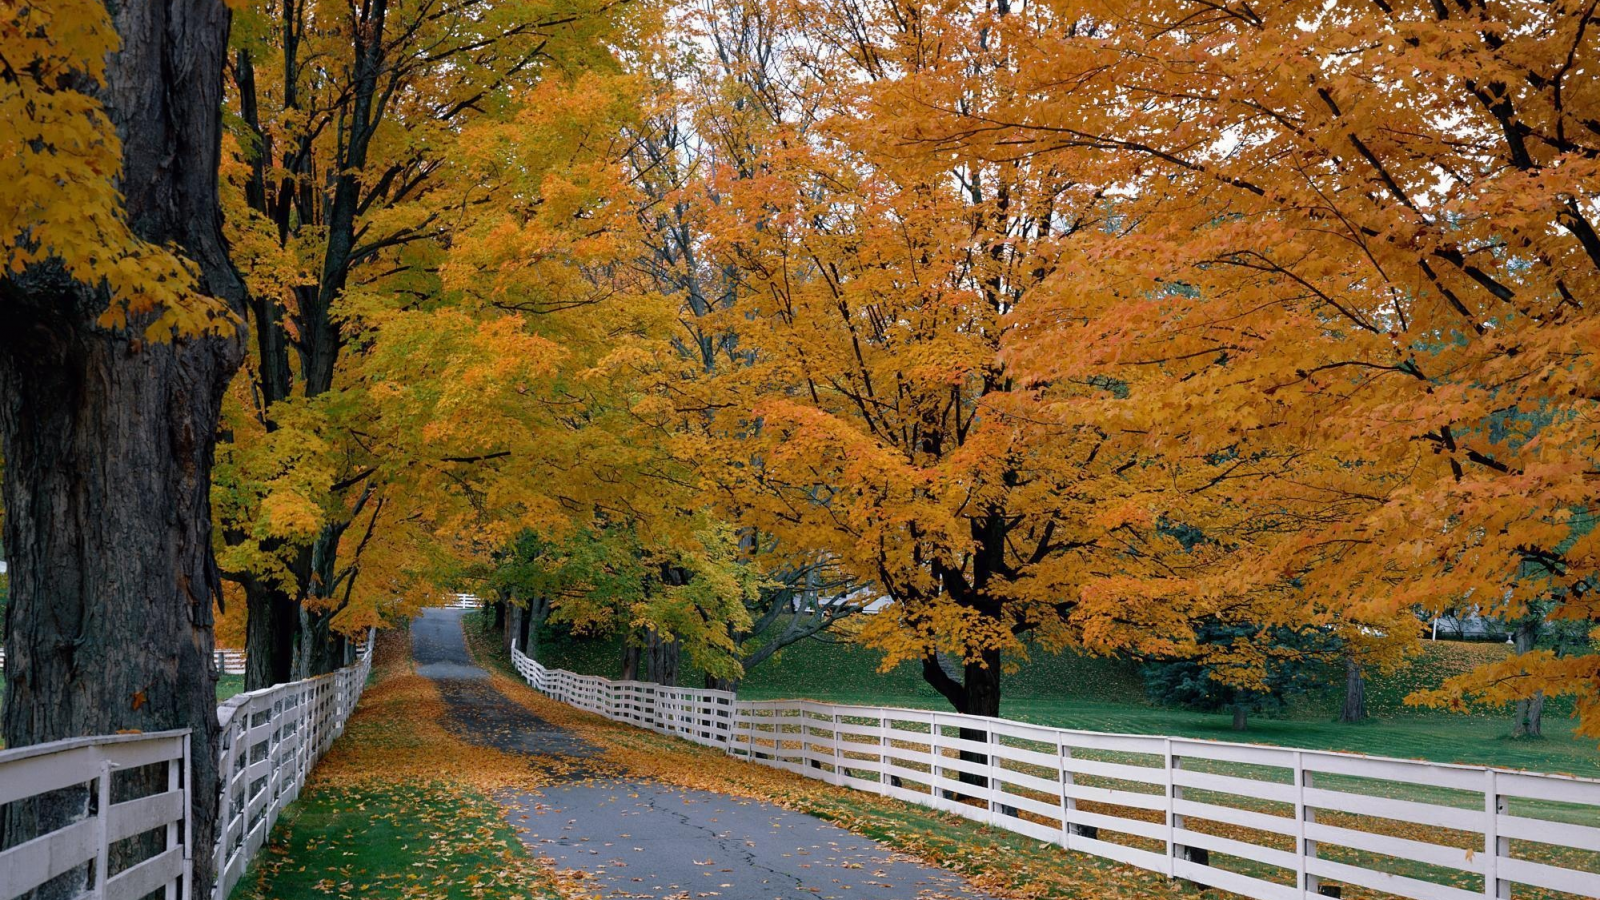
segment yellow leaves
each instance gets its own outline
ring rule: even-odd
[[[235,327],[226,305],[196,293],[196,271],[171,248],[142,241],[125,220],[116,181],[121,171],[121,144],[101,104],[90,94],[72,88],[84,79],[103,84],[105,58],[117,48],[117,37],[104,5],[96,0],[61,0],[47,4],[10,0],[0,5],[0,43],[10,76],[0,82],[0,120],[8,124],[0,133],[0,245],[6,246],[6,274],[13,275],[48,260],[57,260],[72,278],[87,285],[105,285],[111,302],[99,321],[108,329],[141,326],[144,339],[160,340]]]
[[[293,490],[273,491],[263,498],[261,506],[266,525],[272,534],[288,538],[306,538],[314,535],[322,523],[321,510],[313,500]]]

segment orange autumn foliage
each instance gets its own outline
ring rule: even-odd
[[[918,41],[986,48],[975,63],[939,65],[897,82],[902,146],[1054,168],[1093,200],[1037,304],[1014,311],[1006,357],[1035,384],[1115,378],[1133,399],[1099,422],[1170,450],[1237,460],[1230,503],[1256,510],[1260,525],[1235,547],[1236,564],[1215,573],[1216,590],[1243,593],[1288,576],[1314,601],[1377,617],[1460,608],[1515,620],[1537,601],[1554,602],[1554,618],[1600,623],[1595,491],[1600,479],[1600,315],[1600,134],[1591,112],[1600,106],[1600,35],[1591,6],[1507,2],[1179,3],[1054,2],[976,11],[932,10],[917,20]],[[1456,681],[1430,702],[1575,694],[1584,732],[1600,736],[1600,652],[1560,658],[1540,650]]]

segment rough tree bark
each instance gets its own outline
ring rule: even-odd
[[[332,627],[333,613],[312,611],[301,602],[296,610],[299,618],[298,639],[298,649],[294,658],[294,681],[329,673],[339,668],[341,655]]]
[[[1364,675],[1359,664],[1353,655],[1347,655],[1345,659],[1346,673],[1346,694],[1339,721],[1346,723],[1356,723],[1365,720],[1368,716],[1365,701],[1365,690]]]
[[[252,691],[293,680],[293,662],[298,634],[298,605],[287,592],[278,587],[264,584],[252,577],[243,582],[247,608],[245,689]]]
[[[962,664],[958,680],[936,654],[923,659],[923,679],[937,689],[961,714],[996,718],[1000,715],[1001,653],[997,648],[983,651],[979,659]],[[963,727],[957,730],[962,740],[980,744],[989,742],[989,733],[982,729]],[[988,765],[988,755],[963,749],[958,756],[962,761],[976,765]],[[982,787],[988,786],[987,778],[968,772],[960,772],[959,781]]]
[[[665,686],[677,686],[679,674],[681,653],[680,643],[674,639],[667,639],[654,629],[649,629],[646,636],[646,645],[644,649],[645,680]]]
[[[3,489],[10,588],[2,736],[8,747],[125,730],[192,729],[194,885],[197,897],[210,895],[218,777],[212,605],[221,584],[211,551],[210,479],[221,394],[243,357],[243,334],[213,335],[152,344],[142,339],[141,322],[119,332],[95,324],[109,299],[100,289],[70,281],[59,267],[46,264],[0,281],[0,448],[5,460]],[[149,242],[177,245],[199,268],[201,289],[243,310],[243,290],[222,240],[217,190],[223,62],[231,16],[221,0],[129,0],[111,9],[122,48],[110,57],[102,101],[123,142],[123,181],[127,220]],[[88,800],[81,791],[37,805],[12,804],[3,841],[12,845],[83,814]],[[73,892],[77,872],[45,891]]]
[[[519,646],[524,654],[536,659],[538,654],[538,637],[539,629],[548,613],[549,606],[547,600],[539,599],[530,599],[520,621],[519,636]]]

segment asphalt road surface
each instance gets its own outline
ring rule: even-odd
[[[451,717],[451,727],[468,740],[505,751],[569,757],[564,766],[552,767],[568,780],[528,793],[510,793],[500,798],[509,819],[535,854],[552,857],[559,868],[585,871],[594,890],[602,897],[659,900],[722,898],[729,900],[800,900],[868,898],[887,900],[989,900],[954,874],[904,857],[884,846],[813,817],[757,801],[643,781],[598,778],[586,772],[581,760],[598,754],[600,749],[549,723],[502,695],[467,653],[459,610],[429,609],[412,623],[413,653],[419,673],[436,681]]]

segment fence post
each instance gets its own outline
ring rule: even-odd
[[[183,748],[179,774],[181,782],[183,809],[182,844],[184,848],[184,862],[180,894],[186,900],[192,896],[193,865],[194,857],[192,834],[193,786],[191,753],[192,749],[192,732],[183,736]]]
[[[878,705],[878,793],[888,796],[890,791],[890,758],[890,711]]]
[[[219,764],[221,787],[216,825],[217,845],[214,852],[213,868],[219,883],[224,876],[224,867],[226,860],[232,797],[232,764],[235,724],[238,712],[237,707],[222,728],[218,740],[222,743]],[[186,779],[186,789],[192,791],[193,785]],[[187,809],[194,808],[191,802],[186,804]]]
[[[1297,829],[1300,848],[1299,870],[1303,881],[1302,888],[1307,895],[1319,892],[1319,877],[1309,872],[1308,861],[1317,857],[1317,843],[1306,838],[1307,825],[1316,821],[1315,809],[1305,803],[1305,790],[1314,786],[1314,774],[1304,768],[1302,751],[1295,751],[1295,763],[1297,783],[1296,794]]]
[[[182,785],[179,769],[184,755],[168,760],[166,765],[167,775],[166,792],[178,791]],[[165,841],[164,848],[169,850],[178,846],[178,821],[169,821],[165,828]],[[163,893],[165,900],[178,900],[178,881],[168,881],[164,884]],[[184,849],[185,871],[188,867],[189,848],[185,842]],[[188,812],[191,808],[186,802],[184,806],[184,817],[188,818]],[[187,747],[187,736],[183,744]],[[187,898],[187,892],[183,895]]]
[[[941,776],[941,767],[942,753],[941,742],[942,734],[937,713],[932,713],[930,717],[930,738],[929,747],[931,760],[930,765],[929,789],[933,808],[942,809],[939,801],[941,796],[938,781]]]
[[[988,820],[991,825],[996,824],[1003,813],[1003,806],[998,799],[999,793],[997,772],[1001,771],[997,761],[996,750],[999,746],[999,736],[991,724],[986,734],[988,749],[986,756],[988,775],[987,780],[988,803]]]
[[[102,899],[105,895],[106,883],[109,876],[109,848],[110,786],[112,767],[110,760],[102,759],[97,787],[97,804],[95,830],[96,836],[95,883],[94,897]]]
[[[843,742],[839,733],[840,716],[837,709],[830,706],[832,713],[832,737],[834,753],[834,784],[839,785],[845,784]]]
[[[1066,745],[1062,731],[1056,730],[1056,761],[1059,805],[1061,825],[1061,846],[1070,850],[1073,827],[1070,814],[1075,807],[1073,800],[1068,796],[1067,788],[1072,785],[1072,774],[1065,764],[1065,760],[1069,758],[1072,750]]]
[[[1183,820],[1175,811],[1175,802],[1181,795],[1181,787],[1175,783],[1175,770],[1181,766],[1181,758],[1173,756],[1171,739],[1167,737],[1164,741],[1164,769],[1166,817],[1166,853],[1169,878],[1176,878],[1176,863],[1180,850],[1179,846],[1175,842],[1175,831],[1182,826]],[[1186,861],[1191,859],[1189,847],[1181,850]],[[1205,860],[1194,860],[1201,863]]]
[[[1498,858],[1503,855],[1510,856],[1509,840],[1498,837],[1498,816],[1506,810],[1506,805],[1497,790],[1497,771],[1491,768],[1485,770],[1485,787],[1484,791],[1485,827],[1484,867],[1485,895],[1488,900],[1508,900],[1511,896],[1511,883],[1498,878]]]

